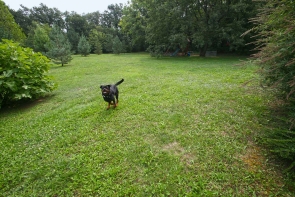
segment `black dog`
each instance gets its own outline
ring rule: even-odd
[[[115,84],[107,85],[102,85],[100,86],[102,93],[103,98],[107,103],[108,101],[108,105],[107,109],[111,108],[110,107],[110,105],[114,105],[114,107],[117,107],[118,103],[118,99],[119,93],[117,86],[123,82],[124,80],[125,79],[121,79],[120,81]]]

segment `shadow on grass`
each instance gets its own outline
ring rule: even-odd
[[[24,111],[29,110],[34,107],[42,103],[44,103],[49,101],[56,95],[54,94],[50,94],[43,97],[37,98],[39,99],[29,100],[24,100],[13,102],[9,104],[3,105],[0,109],[0,115],[6,114],[18,111]]]
[[[270,113],[266,115],[265,119],[266,121],[262,122],[263,128],[263,134],[259,137],[260,143],[264,146],[266,146],[268,150],[270,150],[269,154],[274,163],[276,163],[280,170],[284,172],[286,180],[286,186],[290,192],[295,192],[295,167],[294,152],[295,154],[294,148],[295,130],[289,117],[289,113],[294,113],[289,108],[282,103],[278,102],[273,102],[269,107],[269,111]]]
[[[75,66],[71,64],[64,64],[63,66],[60,64],[51,64],[53,65],[49,68],[52,69],[59,69],[69,67]]]

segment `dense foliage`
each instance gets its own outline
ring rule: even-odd
[[[78,45],[78,50],[79,54],[80,54],[84,56],[86,56],[90,54],[90,45],[85,36],[83,34],[80,38]]]
[[[283,113],[280,114],[280,119],[286,121],[288,128],[280,128],[271,133],[266,140],[268,144],[273,147],[272,151],[277,153],[282,157],[293,161],[291,167],[295,167],[295,86],[295,24],[294,25],[295,18],[295,1],[283,0],[270,0],[261,12],[253,21],[257,25],[250,31],[255,31],[259,34],[259,38],[256,43],[259,51],[253,57],[258,65],[260,66],[260,73],[262,77],[262,81],[265,86],[270,87],[274,89],[277,97],[280,101],[280,109]]]
[[[51,27],[56,26],[63,30],[71,46],[71,52],[78,55],[78,46],[80,37],[84,35],[89,42],[91,49],[91,53],[95,53],[99,54],[103,52],[112,52],[112,44],[113,40],[108,39],[117,36],[121,39],[126,38],[120,30],[119,23],[122,17],[123,8],[123,4],[109,5],[106,11],[102,13],[98,12],[98,11],[81,15],[73,11],[69,12],[67,11],[63,13],[56,8],[50,8],[41,3],[40,5],[32,8],[28,8],[22,5],[20,9],[16,11],[12,9],[9,10],[14,17],[16,23],[20,25],[27,37],[25,41],[25,45],[34,49],[35,51],[34,44],[35,34],[38,33],[37,39],[41,37],[43,42],[45,37],[40,27],[48,33],[47,26]],[[40,37],[40,32],[43,36]],[[35,30],[39,27],[38,31]],[[44,51],[48,52],[47,49]]]
[[[34,99],[44,95],[47,93],[52,91],[56,86],[46,74],[49,68],[49,60],[44,56],[40,53],[35,53],[32,49],[28,48],[23,48],[18,44],[8,40],[3,40],[0,44],[0,107],[5,104],[24,99]]]
[[[49,34],[50,30],[48,26],[45,26],[37,25],[36,29],[34,31],[33,43],[33,47],[34,51],[38,52],[42,52],[45,55],[47,51],[46,47],[44,46],[50,41],[49,36]]]
[[[200,55],[204,57],[206,50],[216,50],[220,52],[232,52],[249,53],[249,49],[253,49],[253,45],[244,45],[251,41],[251,35],[240,37],[241,34],[252,27],[248,20],[256,14],[261,3],[250,0],[243,1],[237,0],[230,0],[222,1],[218,0],[194,1],[189,0],[173,1],[161,0],[157,1],[139,0],[133,0],[128,4],[124,8],[122,4],[109,5],[107,9],[101,13],[98,11],[81,15],[73,11],[61,13],[57,8],[49,8],[45,5],[41,3],[38,7],[28,8],[24,6],[17,11],[10,10],[16,21],[24,30],[27,36],[33,32],[36,27],[33,23],[46,24],[50,26],[56,25],[65,31],[72,48],[70,49],[74,53],[78,54],[78,47],[79,39],[83,34],[91,45],[91,53],[100,53],[100,51],[107,53],[113,52],[113,39],[118,37],[122,43],[123,47],[126,52],[147,50],[156,55],[161,55],[166,52],[173,52],[177,49],[184,53],[191,50],[200,51]]]
[[[113,41],[113,47],[112,45],[113,53],[116,54],[121,54],[119,53],[123,52],[123,45],[118,36],[116,36]]]
[[[11,39],[17,41],[22,41],[25,37],[25,36],[22,31],[22,30],[19,25],[15,22],[12,15],[7,7],[2,0],[1,2],[0,0],[0,39],[4,38],[5,39]]]
[[[167,51],[173,52],[177,49],[184,53],[190,50],[199,50],[201,56],[205,56],[206,50],[218,50],[222,52],[237,51],[249,51],[245,45],[250,36],[246,37],[239,36],[250,27],[248,21],[249,18],[254,16],[260,4],[251,0],[242,1],[230,0],[222,1],[218,0],[194,1],[189,0],[175,1],[159,0],[161,1],[135,0],[131,4],[132,8],[125,9],[125,15],[121,22],[123,30],[134,39],[134,43],[142,43],[142,37],[148,44],[148,50],[153,54],[163,53]],[[143,31],[145,35],[143,38]]]
[[[45,46],[48,52],[45,54],[54,61],[54,63],[58,64],[62,64],[62,66],[67,63],[68,63],[72,60],[71,53],[71,46],[66,36],[57,25],[54,25],[49,35],[50,40]]]

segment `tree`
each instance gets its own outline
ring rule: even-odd
[[[123,4],[121,3],[119,4],[112,4],[108,6],[108,10],[104,11],[104,13],[102,15],[101,24],[103,27],[110,28],[118,29],[119,28],[119,24],[120,20],[122,17],[123,8]]]
[[[87,40],[85,36],[83,34],[80,38],[78,46],[78,50],[79,54],[84,55],[82,56],[86,56],[90,54],[90,45]]]
[[[80,38],[83,35],[87,37],[89,36],[90,28],[85,16],[82,16],[75,12],[70,12],[72,13],[66,12],[65,13],[65,17],[67,36],[69,41],[70,41],[72,48],[73,53],[78,53],[78,46]]]
[[[97,54],[101,54],[102,52],[102,44],[101,44],[103,40],[104,34],[104,33],[98,30],[101,29],[97,27],[97,28],[91,30],[89,37],[89,43],[91,47],[91,52],[93,52]]]
[[[95,11],[97,12],[88,13],[85,15],[84,16],[86,20],[91,27],[91,29],[95,29],[94,28],[101,25],[100,21],[101,19],[101,15],[99,11]]]
[[[99,55],[100,54],[102,54],[102,46],[100,42],[99,42],[97,43],[96,44],[95,51],[94,52]]]
[[[53,26],[53,24],[58,25],[61,29],[65,28],[65,21],[63,20],[64,16],[64,15],[61,11],[56,8],[50,8],[45,5],[45,4],[41,3],[38,7],[28,8],[22,5],[21,4],[21,8],[18,11],[10,10],[16,21],[24,31],[26,35],[28,35],[31,29],[32,24],[34,26],[33,22],[38,23],[36,24],[44,25],[46,24],[50,26]]]
[[[116,36],[113,41],[112,48],[113,53],[116,54],[120,54],[123,50],[123,45],[118,36]]]
[[[30,32],[33,21],[31,17],[30,19],[30,9],[22,5],[20,5],[21,7],[22,8],[16,11],[12,9],[9,9],[10,13],[12,14],[14,18],[16,23],[21,27],[25,35],[28,36],[29,32]]]
[[[47,24],[50,26],[56,25],[63,29],[65,26],[63,18],[63,14],[61,11],[56,8],[50,8],[45,5],[46,4],[40,3],[39,7],[34,7],[28,12],[30,12],[29,16],[32,20],[37,22],[41,24]]]
[[[0,40],[4,38],[5,39],[10,39],[21,42],[22,41],[24,40],[25,36],[22,31],[22,30],[19,25],[15,22],[13,17],[8,8],[3,1],[0,1]]]
[[[66,34],[68,39],[70,43],[72,48],[71,49],[73,54],[79,53],[78,52],[78,45],[80,37],[78,33],[76,32],[71,28],[67,30],[67,34]]]
[[[146,9],[146,15],[138,15],[138,17],[144,17],[146,24],[145,30],[146,34],[146,40],[152,53],[156,51],[160,52],[169,49],[174,50],[179,47],[184,53],[190,45],[196,49],[200,49],[200,56],[205,56],[206,51],[209,49],[215,49],[224,42],[231,43],[233,51],[245,44],[244,39],[236,35],[241,35],[249,26],[247,22],[250,16],[256,12],[251,11],[255,9],[256,2],[249,0],[242,1],[238,0],[196,0],[198,1],[188,0],[172,1],[164,0],[155,1],[141,0],[133,0],[132,3],[138,3],[136,9],[141,10]],[[132,16],[127,19],[132,21]]]
[[[103,49],[104,51],[108,52],[112,52],[113,48],[113,35],[109,34],[107,34],[104,36]]]
[[[41,25],[37,25],[37,27],[34,32],[33,45],[34,43],[34,51],[44,53],[42,54],[46,54],[47,51],[45,46],[49,41],[50,40],[48,35],[50,30],[49,31],[49,26],[44,25],[43,28]]]
[[[147,12],[145,8],[141,7],[139,3],[137,1],[133,1],[133,2],[129,7],[125,7],[123,11],[123,15],[121,21],[120,19],[119,27],[120,25],[122,31],[126,36],[126,37],[130,43],[133,51],[144,51],[146,48],[146,32],[147,22],[146,18],[147,16]]]
[[[87,38],[89,35],[90,29],[89,29],[90,27],[86,19],[86,17],[82,16],[75,12],[71,12],[71,13],[66,12],[65,14],[66,18],[65,19],[66,23],[66,27],[67,31],[70,30],[76,32],[79,36],[85,35]]]
[[[54,25],[49,35],[50,40],[45,46],[48,52],[45,54],[55,62],[53,63],[62,64],[63,67],[63,65],[71,61],[72,57],[71,56],[71,46],[67,38],[58,26]]]

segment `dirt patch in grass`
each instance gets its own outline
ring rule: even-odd
[[[188,166],[191,166],[195,158],[193,154],[189,153],[177,142],[171,142],[173,143],[166,144],[163,148],[163,150],[171,154],[179,157],[181,162],[182,162]]]
[[[252,182],[251,186],[255,188],[256,188],[256,195],[263,196],[269,196],[273,193],[275,193],[279,194],[282,187],[283,189],[284,187],[283,178],[282,174],[280,174],[276,167],[271,163],[268,163],[268,159],[267,158],[263,153],[263,149],[254,143],[253,142],[249,142],[248,147],[246,151],[246,154],[241,157],[241,158],[243,162],[246,166],[252,177],[253,182]],[[268,176],[264,177],[260,174],[265,174]],[[278,186],[275,188],[272,186],[274,185]],[[273,177],[278,177],[274,180]]]
[[[266,166],[262,166],[264,165],[265,158],[262,154],[261,152],[261,148],[252,143],[251,142],[246,151],[246,154],[241,157],[243,158],[241,158],[244,164],[246,164],[247,167],[250,172],[255,172],[260,169],[264,168]]]

